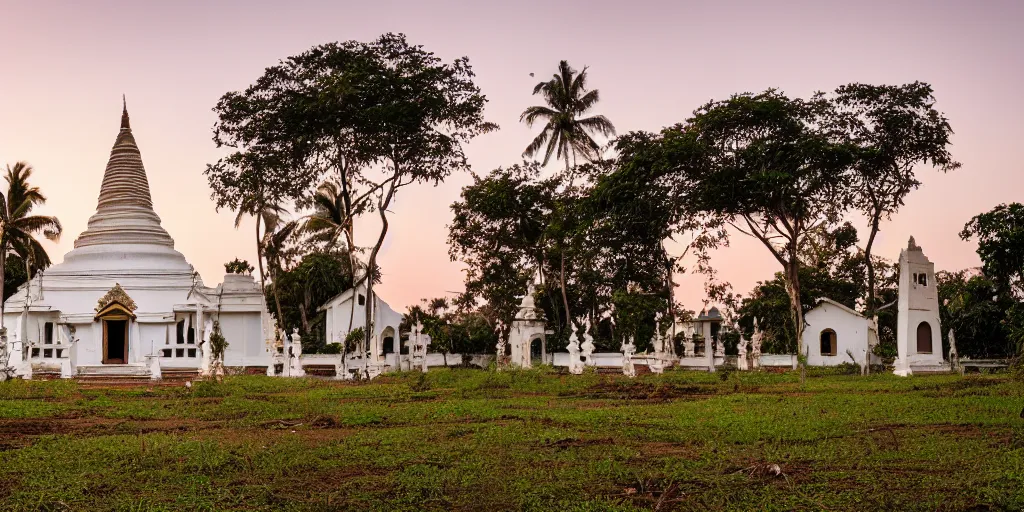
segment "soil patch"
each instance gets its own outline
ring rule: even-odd
[[[640,400],[652,402],[660,402],[683,398],[696,399],[702,399],[710,397],[716,394],[716,389],[711,386],[693,384],[689,385],[662,383],[657,384],[631,381],[606,381],[594,385],[575,396],[585,398],[599,399]]]

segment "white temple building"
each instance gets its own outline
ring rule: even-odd
[[[366,323],[367,291],[366,280],[362,279],[354,286],[331,299],[321,307],[320,311],[326,312],[326,343],[344,343],[350,332],[364,327]],[[367,348],[368,354],[366,362],[371,366],[376,366],[378,371],[383,371],[385,366],[400,367],[395,356],[401,353],[399,328],[403,318],[402,314],[395,311],[374,292],[373,303],[373,333],[371,346]],[[362,361],[358,354],[348,357],[346,366],[351,367],[358,363],[361,367]]]
[[[223,365],[261,373],[266,372],[278,350],[262,293],[250,275],[227,275],[222,285],[207,287],[182,254],[174,250],[174,243],[154,211],[146,173],[125,111],[102,181],[96,211],[64,260],[37,275],[6,301],[3,322],[9,334],[6,341],[16,373],[25,378],[42,373],[64,377],[87,376],[126,376],[158,378],[166,373],[199,374],[209,371],[211,362],[206,343],[216,320],[228,344]]]
[[[805,326],[801,351],[806,355],[808,366],[833,366],[845,363],[850,363],[859,365],[880,363],[880,359],[872,353],[873,345],[877,343],[877,328],[872,320],[852,309],[832,299],[824,298],[819,301],[818,305],[804,316]]]

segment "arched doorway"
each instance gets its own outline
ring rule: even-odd
[[[544,346],[543,339],[539,337],[531,339],[529,347],[530,359],[532,365],[543,364],[544,354]]]
[[[835,331],[831,329],[823,329],[820,334],[820,354],[823,356],[835,356],[837,352],[837,336]]]
[[[384,329],[381,334],[382,344],[382,350],[383,354],[391,354],[396,352],[396,341],[395,332],[393,328],[389,326]]]
[[[933,352],[932,347],[932,330],[930,324],[927,322],[921,322],[917,328],[917,353],[922,353],[929,354]]]

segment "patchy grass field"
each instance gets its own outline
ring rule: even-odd
[[[0,385],[0,510],[715,510],[738,509],[777,510],[985,510],[1024,509],[1024,386],[1004,375],[967,377],[813,376],[801,388],[796,375],[676,372],[632,380],[605,375],[563,376],[538,371],[493,373],[475,370],[444,370],[382,378],[367,384],[247,377],[230,378],[223,384],[197,383],[190,392],[182,387],[87,388],[72,382],[11,382]]]

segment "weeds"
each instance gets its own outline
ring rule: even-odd
[[[1024,506],[1024,388],[1008,374],[971,376],[945,375],[900,379],[886,373],[863,377],[809,369],[801,387],[798,371],[778,374],[751,372],[669,372],[632,379],[593,373],[571,377],[546,370],[493,372],[455,369],[389,375],[365,383],[229,375],[221,385],[195,384],[190,392],[179,386],[85,389],[70,381],[0,383],[0,510],[458,510],[921,509],[1014,509]]]

